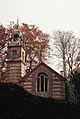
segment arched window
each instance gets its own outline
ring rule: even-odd
[[[24,52],[22,52],[22,59],[24,62]]]
[[[48,86],[47,75],[44,73],[40,73],[37,78],[37,92],[47,92],[48,88]]]
[[[17,58],[17,51],[15,50],[13,50],[13,60]]]

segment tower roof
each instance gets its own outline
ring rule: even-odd
[[[13,32],[12,33],[14,38],[17,37],[19,37],[20,33],[19,29],[15,29],[17,28],[13,29]]]

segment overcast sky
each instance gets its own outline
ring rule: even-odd
[[[0,23],[4,24],[8,24],[10,20],[16,22],[17,17],[19,17],[19,22],[24,22],[30,24],[35,24],[35,25],[40,27],[40,29],[46,32],[48,32],[50,33],[55,30],[70,30],[74,31],[75,34],[79,37],[80,37],[80,5],[80,0],[0,0]]]
[[[76,36],[80,38],[80,0],[0,0],[0,23],[2,23],[4,25],[9,24],[10,21],[14,21],[16,24],[17,18],[18,16],[20,24],[22,22],[34,25],[34,24],[39,27],[42,31],[48,33],[52,33],[52,31],[57,30],[65,30],[72,31],[74,32]]]

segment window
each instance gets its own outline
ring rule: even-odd
[[[47,92],[48,85],[47,76],[45,73],[40,73],[37,78],[37,92]]]
[[[24,52],[22,52],[22,59],[24,62]]]
[[[13,50],[13,60],[17,58],[17,51],[15,50]]]

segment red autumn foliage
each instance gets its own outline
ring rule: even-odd
[[[27,55],[26,60],[29,64],[29,68],[31,71],[32,66],[33,68],[35,64],[44,59],[44,55],[45,49],[49,48],[48,44],[49,40],[49,34],[48,36],[45,32],[44,34],[40,29],[39,31],[39,28],[34,25],[30,25],[23,23],[21,27],[20,28],[21,33],[22,31],[24,41],[24,45],[26,52],[26,57]]]
[[[22,25],[16,24],[13,22],[11,22],[8,28],[3,27],[3,25],[0,25],[0,53],[1,53],[5,46],[5,44],[7,45],[11,40],[13,36],[13,34],[12,33],[14,28],[20,29],[19,30],[21,34],[20,34],[22,38],[23,42],[23,47],[25,48],[26,54],[26,63],[28,67],[28,70],[30,70],[42,60],[45,60],[45,57],[48,50],[47,50],[49,47],[48,42],[49,44],[49,35],[45,33],[42,32],[39,28],[34,25],[29,25],[25,23],[22,23]],[[5,56],[4,60],[6,58]]]

